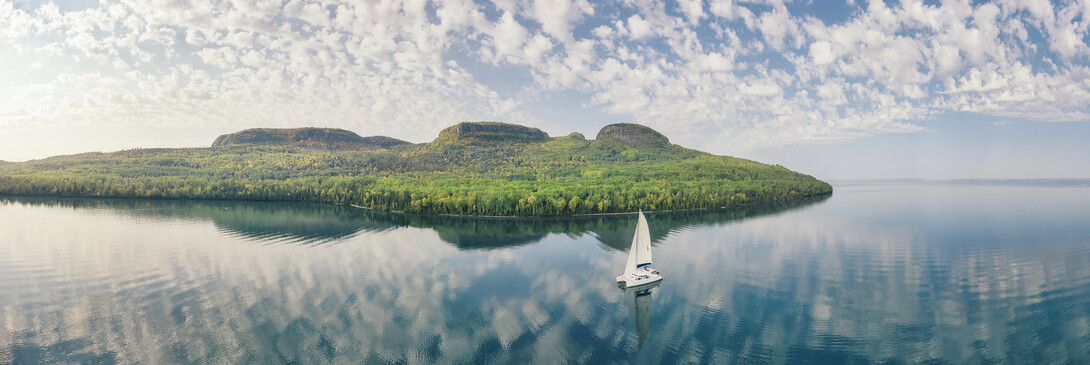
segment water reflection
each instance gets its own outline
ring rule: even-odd
[[[631,233],[621,233],[621,251],[602,243],[603,232],[631,229],[633,217],[618,217],[618,223],[598,223],[599,217],[524,223],[466,219],[452,224],[426,217],[399,216],[402,221],[380,221],[359,210],[324,206],[301,208],[320,218],[284,231],[220,215],[234,211],[281,216],[284,225],[295,215],[212,203],[203,208],[137,205],[122,209],[96,203],[28,203],[17,199],[0,203],[0,362],[251,363],[852,363],[1090,363],[1090,225],[1090,189],[868,186],[839,189],[837,195],[819,204],[746,219],[692,217],[692,221],[649,215],[656,246],[656,265],[671,276],[648,297],[618,293],[614,277],[623,266]],[[474,235],[514,238],[515,245],[474,242]],[[445,231],[463,234],[456,244]]]
[[[0,197],[0,203],[15,203],[34,206],[61,207],[162,220],[181,219],[213,222],[223,232],[242,237],[269,242],[323,243],[349,237],[360,232],[378,232],[394,227],[392,223],[367,218],[356,208],[325,204],[268,202],[116,199],[58,198],[29,197],[7,198]]]
[[[607,247],[617,250],[628,250],[634,227],[632,215],[614,215],[532,218],[465,217],[393,213],[326,204],[270,202],[163,200],[54,198],[27,197],[0,197],[0,202],[40,206],[112,211],[116,213],[168,219],[186,219],[209,220],[222,230],[242,237],[269,242],[317,244],[329,242],[359,234],[407,227],[431,229],[438,233],[440,239],[461,249],[476,249],[485,250],[514,247],[535,243],[550,234],[561,234],[575,237],[590,234]],[[751,205],[726,209],[648,213],[652,241],[658,242],[675,232],[723,224],[744,219],[776,214],[818,203],[827,199],[832,195],[822,195],[790,201]]]
[[[644,343],[648,336],[650,324],[650,320],[652,305],[652,291],[662,283],[662,281],[658,281],[653,283],[642,286],[629,288],[622,288],[625,297],[625,301],[638,337],[638,347],[642,348]]]
[[[443,240],[463,249],[496,249],[535,243],[549,234],[561,234],[575,237],[590,234],[605,246],[615,250],[628,251],[634,231],[634,214],[533,218],[505,218],[465,217],[401,214],[365,210],[364,215],[373,220],[390,222],[399,227],[413,227],[435,229]],[[659,242],[672,233],[689,229],[726,224],[735,221],[781,213],[819,203],[827,199],[832,195],[820,195],[791,201],[759,204],[723,209],[669,212],[647,212],[652,242]]]

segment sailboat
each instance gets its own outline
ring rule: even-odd
[[[649,284],[663,280],[659,272],[650,266],[652,261],[651,242],[649,231],[646,219],[641,210],[639,216],[628,259],[625,268],[624,274],[617,277],[617,282],[623,284],[623,287],[631,287]]]

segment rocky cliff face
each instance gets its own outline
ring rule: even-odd
[[[213,143],[211,147],[217,147],[237,145],[283,145],[338,149],[387,148],[410,143],[405,141],[383,136],[362,137],[350,131],[332,128],[306,128],[286,129],[260,128],[258,129],[249,129],[234,133],[219,136]]]
[[[600,141],[614,141],[633,146],[666,146],[670,145],[668,138],[653,129],[638,124],[624,123],[618,123],[605,126],[597,134],[596,139]]]
[[[486,143],[507,142],[524,143],[549,141],[550,137],[544,132],[538,129],[524,126],[504,123],[486,122],[464,122],[443,130],[435,141],[440,142],[444,141],[468,143]]]

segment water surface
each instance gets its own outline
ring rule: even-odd
[[[1083,184],[855,183],[838,185],[834,196],[726,210],[648,215],[657,267],[667,279],[644,296],[617,288],[614,279],[623,269],[635,216],[516,219],[462,218],[403,215],[316,204],[19,198],[0,198],[0,362],[191,363],[635,363],[1089,363],[1090,351],[1090,189]]]

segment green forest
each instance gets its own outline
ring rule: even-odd
[[[539,216],[711,208],[795,199],[832,192],[830,184],[785,168],[727,156],[719,156],[670,144],[666,137],[646,127],[632,124],[616,124],[604,127],[595,140],[587,140],[579,133],[554,138],[536,129],[507,123],[463,123],[446,129],[431,143],[412,144],[386,137],[345,138],[339,129],[337,140],[329,144],[320,139],[331,134],[303,129],[284,138],[283,130],[248,130],[246,138],[219,137],[215,148],[136,149],[109,153],[87,153],[0,165],[0,195],[182,199],[305,201],[352,205],[381,210],[436,214],[508,216]],[[280,131],[278,138],[256,138],[253,133]]]

